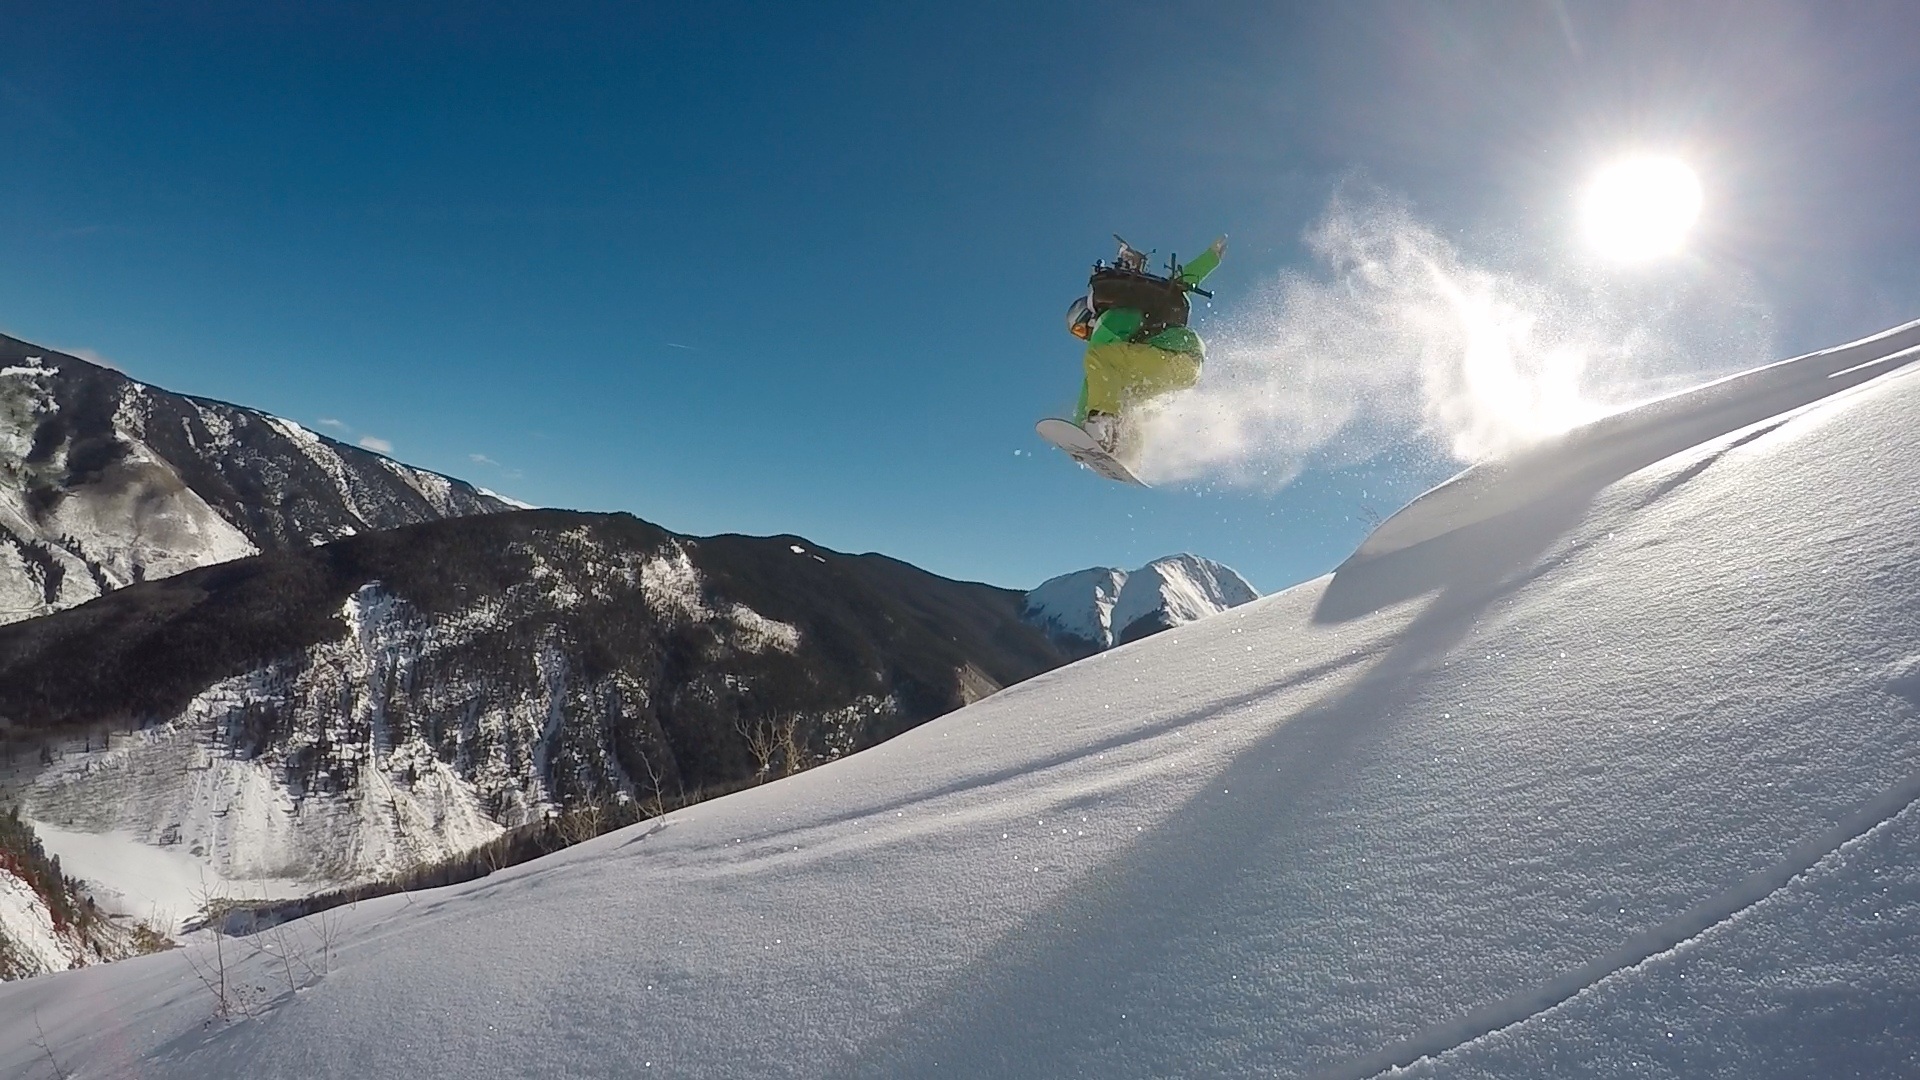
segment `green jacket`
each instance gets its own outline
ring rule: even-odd
[[[1129,308],[1115,308],[1107,311],[1098,319],[1088,339],[1089,350],[1107,344],[1123,342],[1148,345],[1165,351],[1189,355],[1204,361],[1204,344],[1196,333],[1188,327],[1168,327],[1150,336],[1136,339],[1143,321],[1142,312]]]

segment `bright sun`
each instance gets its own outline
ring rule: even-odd
[[[1598,174],[1585,190],[1581,210],[1582,227],[1587,239],[1602,255],[1621,261],[1639,261],[1671,254],[1679,250],[1701,209],[1702,193],[1697,176],[1687,165],[1670,157],[1635,157],[1612,164]]]

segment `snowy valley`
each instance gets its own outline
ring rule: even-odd
[[[5,787],[47,844],[109,909],[178,933],[210,900],[270,900],[404,875],[565,811],[602,807],[628,817],[791,773],[846,755],[1062,662],[1066,657],[1016,617],[1020,593],[940,578],[883,556],[848,556],[786,538],[680,537],[627,516],[527,511],[436,522],[193,571],[117,591],[81,608],[0,628],[0,713],[11,726]]]
[[[433,1075],[1422,1077],[1911,1075],[1920,1069],[1920,323],[1866,342],[1786,361],[1608,418],[1504,463],[1474,468],[1391,518],[1336,573],[1045,672],[895,737],[807,771],[620,830],[483,880],[407,896],[384,897],[283,930],[0,986],[0,1073],[155,1077]],[[730,608],[726,576],[688,556],[713,582],[684,621],[707,647],[784,657],[787,627],[818,633],[772,602]],[[355,603],[353,642],[406,640],[410,617],[345,574],[329,602]],[[1097,573],[1080,585],[1117,608],[1127,584]],[[290,671],[260,676],[253,693],[302,692]],[[568,580],[584,597],[618,575]]]

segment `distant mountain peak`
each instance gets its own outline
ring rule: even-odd
[[[1257,599],[1259,594],[1239,573],[1219,562],[1186,552],[1158,558],[1132,572],[1110,567],[1093,567],[1052,578],[1027,593],[1021,617],[1048,633],[1062,647],[1084,656]]]

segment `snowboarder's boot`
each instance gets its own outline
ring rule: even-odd
[[[1096,411],[1089,411],[1082,427],[1110,456],[1117,453],[1121,432],[1121,417],[1114,414]]]

